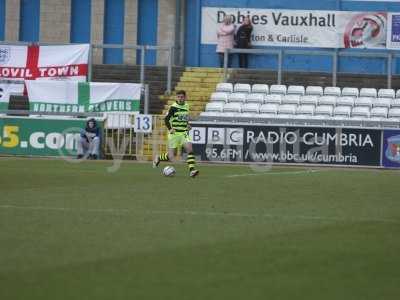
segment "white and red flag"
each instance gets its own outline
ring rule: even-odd
[[[75,45],[39,46],[35,45],[27,46],[0,45],[0,79],[21,80],[50,79],[56,78],[65,79],[70,79],[80,81],[85,81],[88,73],[88,66],[89,44],[79,44]]]
[[[28,46],[24,45],[0,45],[0,107],[5,108],[8,106],[9,95],[6,91],[24,90],[23,83],[25,80],[54,79],[58,79],[78,81],[86,81],[88,73],[89,44],[75,44],[73,45],[58,45],[44,46],[32,45]],[[8,88],[9,85],[16,86],[20,85],[20,88]]]

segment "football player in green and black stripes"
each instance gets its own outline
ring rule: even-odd
[[[195,178],[200,172],[196,169],[195,160],[191,140],[189,136],[190,125],[189,122],[189,107],[186,101],[186,93],[183,89],[176,92],[176,102],[171,105],[165,119],[165,124],[168,130],[168,152],[160,155],[155,158],[153,162],[153,167],[157,167],[161,161],[173,161],[175,157],[178,148],[184,148],[187,154],[187,163],[189,171],[189,176]]]

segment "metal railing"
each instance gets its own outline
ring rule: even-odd
[[[146,65],[145,64],[146,55],[147,51],[151,50],[162,51],[167,51],[168,55],[167,72],[167,76],[166,93],[170,95],[172,88],[172,66],[174,62],[174,46],[164,46],[142,45],[130,45],[108,44],[91,44],[90,49],[89,56],[89,60],[88,81],[91,81],[93,74],[93,49],[126,49],[139,50],[140,56],[140,82],[143,86],[145,82]]]
[[[284,69],[284,58],[289,55],[331,56],[332,60],[332,67],[331,71],[332,81],[332,86],[337,86],[337,81],[339,57],[346,57],[369,58],[381,58],[386,59],[387,88],[391,88],[392,84],[393,62],[396,58],[400,57],[399,51],[376,52],[354,51],[349,52],[336,49],[330,50],[303,50],[281,49],[241,49],[233,48],[231,49],[226,49],[224,55],[224,80],[227,81],[228,71],[228,55],[242,53],[256,55],[269,55],[277,57],[277,83],[281,85]],[[152,50],[159,51],[166,51],[168,52],[166,93],[170,94],[172,90],[172,67],[174,63],[174,57],[175,47],[171,45],[167,46],[140,45],[126,44],[90,44],[88,68],[88,81],[92,81],[93,71],[93,53],[94,49],[125,49],[138,50],[140,54],[140,83],[144,85],[146,76],[146,68],[145,61],[147,52]],[[77,43],[45,43],[39,42],[35,43],[23,42],[0,42],[0,45],[51,45],[68,45]]]
[[[167,150],[166,136],[167,132],[164,122],[164,116],[160,115],[152,115],[152,131],[148,133],[135,132],[134,127],[134,114],[112,113],[106,115],[104,130],[104,144],[103,153],[108,157],[113,157],[118,156],[121,158],[148,161],[152,160],[154,155],[161,154]]]
[[[328,56],[332,57],[332,68],[331,72],[332,80],[332,87],[337,85],[338,68],[339,58],[342,57],[371,58],[381,58],[386,59],[387,88],[391,88],[392,84],[392,66],[395,58],[400,57],[400,53],[395,53],[394,51],[386,52],[366,52],[356,51],[348,52],[340,51],[336,49],[332,50],[287,50],[281,49],[277,50],[267,49],[240,49],[233,48],[229,49],[225,49],[224,56],[224,81],[226,82],[228,78],[228,58],[230,54],[240,54],[240,53],[256,55],[271,55],[277,57],[277,83],[282,84],[282,75],[284,71],[283,62],[285,56],[292,55],[301,55],[324,56]]]

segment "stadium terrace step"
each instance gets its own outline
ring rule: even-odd
[[[202,83],[184,82],[179,82],[176,87],[176,90],[183,89],[189,89],[191,90],[193,88],[202,89],[200,90],[206,89],[210,87],[210,83]]]
[[[191,71],[185,71],[183,74],[184,77],[192,77],[209,78],[218,78],[218,80],[221,76],[221,74],[219,73],[213,72],[215,73],[207,72],[200,72],[196,73]]]
[[[217,84],[222,81],[223,77],[222,69],[214,68],[209,68],[187,67],[182,74],[180,80],[176,84],[174,92],[169,96],[160,96],[160,100],[165,101],[165,106],[162,112],[163,114],[167,113],[169,107],[175,100],[175,94],[177,90],[185,90],[187,94],[188,102],[191,108],[191,113],[192,117],[197,117],[204,108],[211,94],[215,89]]]
[[[187,71],[196,72],[216,73],[223,74],[223,70],[222,68],[200,67],[187,67],[186,69]]]
[[[11,110],[29,110],[29,101],[27,96],[11,95],[9,100],[9,104],[8,109]]]
[[[221,81],[222,80],[218,77],[212,77],[208,78],[207,76],[201,77],[188,77],[182,76],[180,80],[182,82],[199,83],[217,83]]]

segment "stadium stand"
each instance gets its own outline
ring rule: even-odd
[[[337,117],[345,117],[349,118],[351,115],[351,107],[349,106],[336,106],[334,109],[334,116]]]
[[[318,97],[314,95],[305,95],[300,97],[300,103],[303,105],[311,105],[316,106],[318,102]]]
[[[244,84],[238,83],[234,85],[234,92],[237,93],[249,93],[251,92],[251,88],[250,84]]]
[[[322,96],[323,94],[323,88],[320,86],[308,86],[305,91],[306,96],[307,95],[311,95]]]
[[[359,96],[359,92],[358,88],[346,87],[344,87],[341,92],[341,95],[344,96],[357,97]]]
[[[395,93],[394,89],[379,89],[378,92],[378,97],[381,98],[387,98],[392,99],[396,97],[396,93]]]
[[[341,91],[339,87],[325,87],[324,91],[324,95],[330,96],[334,96],[338,97],[341,96]]]
[[[268,94],[269,92],[269,86],[266,84],[253,84],[252,87],[252,93],[257,93]]]
[[[297,110],[296,112],[298,116],[302,116],[307,117],[312,116],[314,115],[315,107],[314,105],[300,105]]]
[[[254,92],[250,94],[246,97],[246,102],[249,103],[254,103],[263,104],[265,100],[265,95],[261,93],[254,93]]]
[[[210,101],[215,102],[228,102],[228,93],[222,92],[216,92],[211,95]]]
[[[370,108],[372,107],[372,100],[374,99],[367,97],[360,97],[355,99],[355,106],[364,106]]]
[[[228,102],[231,103],[233,102],[244,103],[246,102],[246,95],[247,94],[238,92],[239,93],[231,93],[228,97]]]
[[[378,92],[378,97],[381,98],[387,98],[391,99],[395,98],[395,93],[394,89],[379,89]]]
[[[360,91],[359,96],[362,97],[367,97],[376,98],[377,96],[377,90],[374,88],[362,88]]]
[[[281,104],[282,100],[282,95],[278,94],[268,94],[270,95],[266,95],[265,99],[265,103],[274,103]]]
[[[341,106],[346,106],[353,107],[355,103],[354,99],[353,97],[343,96],[341,97],[336,98],[336,105]]]
[[[396,120],[400,119],[400,109],[398,108],[393,108],[389,109],[388,115],[389,119],[393,119],[392,118]]]
[[[209,121],[231,121],[236,122],[241,121],[277,123],[296,124],[300,122],[324,125],[329,124],[335,125],[342,124],[368,127],[372,126],[381,127],[400,127],[400,92],[393,89],[384,89],[347,87],[341,88],[337,87],[307,86],[274,84],[270,86],[266,84],[245,84],[219,83],[204,111],[200,115],[200,120]]]
[[[400,107],[400,98],[396,99],[398,98],[394,99],[392,99],[391,102],[391,108],[396,108]]]
[[[285,85],[273,84],[275,85],[271,85],[270,90],[270,94],[276,94],[285,95],[287,91],[287,89],[286,85]]]
[[[233,85],[230,83],[218,83],[216,88],[216,92],[221,92],[232,93],[233,91]]]

